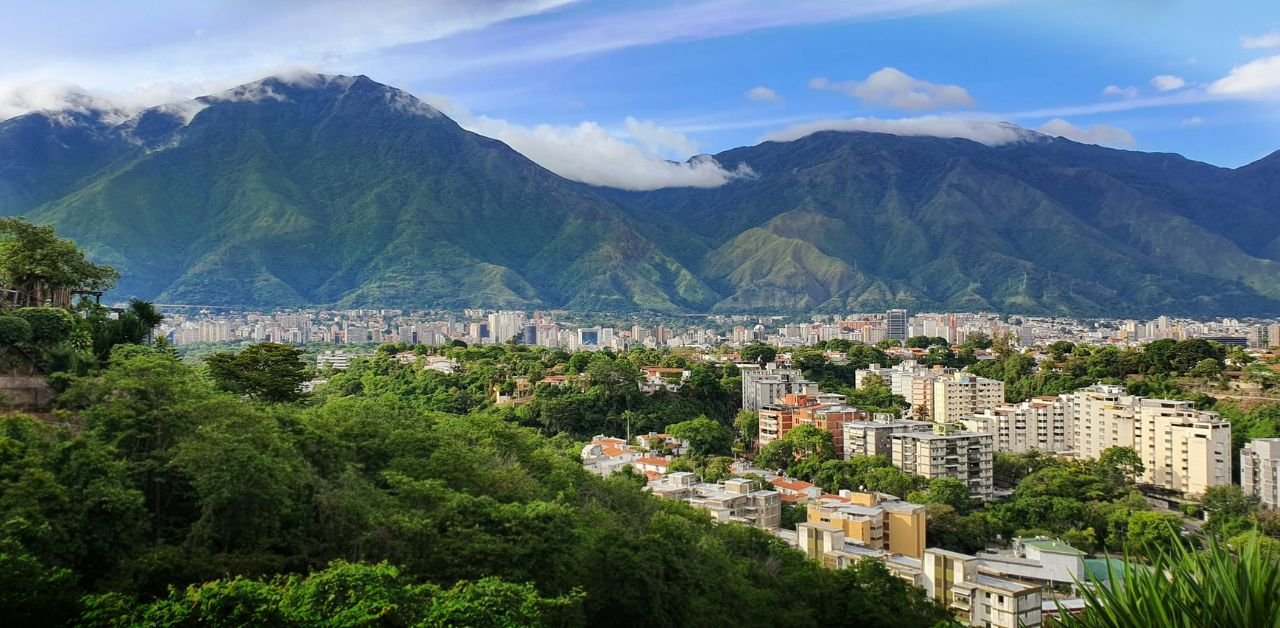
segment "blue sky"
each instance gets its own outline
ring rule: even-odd
[[[84,91],[127,110],[207,93],[287,69],[366,75],[417,94],[477,132],[497,137],[562,175],[594,183],[642,189],[667,185],[714,185],[732,174],[663,163],[772,138],[787,139],[816,128],[889,128],[998,142],[972,124],[1004,121],[1081,141],[1147,151],[1173,152],[1223,166],[1238,167],[1280,147],[1280,1],[1094,0],[1050,1],[925,0],[624,2],[551,0],[386,2],[378,1],[249,2],[237,0],[180,7],[154,2],[12,3],[0,28],[0,117],[65,105],[67,91]]]

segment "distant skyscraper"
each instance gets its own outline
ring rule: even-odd
[[[904,341],[908,338],[908,314],[906,309],[889,309],[886,315],[886,338]]]

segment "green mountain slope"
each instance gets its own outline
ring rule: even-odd
[[[52,223],[124,272],[120,291],[180,303],[279,305],[319,304],[460,307],[475,305],[530,307],[571,304],[582,307],[643,308],[664,311],[704,308],[716,298],[699,280],[636,233],[614,203],[542,169],[503,144],[462,130],[451,120],[408,95],[365,78],[319,77],[306,86],[270,79],[209,100],[189,124],[149,141],[161,149],[140,148],[112,162],[97,178],[29,211],[33,218]]]
[[[1016,144],[992,148],[964,140],[826,132],[793,141],[736,149],[714,156],[728,168],[747,162],[760,176],[715,189],[677,189],[611,195],[648,223],[675,222],[711,242],[710,252],[682,262],[708,271],[708,279],[724,296],[717,309],[869,310],[895,306],[956,310],[982,309],[1058,314],[1234,313],[1274,311],[1280,294],[1280,264],[1266,249],[1279,235],[1280,200],[1267,187],[1252,193],[1239,183],[1240,173],[1165,155],[1124,152],[1038,137]],[[810,287],[839,268],[846,283],[827,293]],[[802,256],[775,236],[807,244]],[[1215,189],[1231,189],[1211,200]]]
[[[126,120],[116,112],[38,113],[0,122],[0,215],[23,214],[54,225],[125,275],[115,296],[139,296],[169,303],[270,306],[323,305],[411,307],[561,307],[594,311],[777,312],[876,310],[891,307],[1096,315],[1275,313],[1280,294],[1280,153],[1232,171],[1170,155],[1111,150],[1028,133],[1025,141],[993,147],[964,140],[832,132],[727,151],[712,157],[730,170],[745,164],[757,175],[716,188],[623,192],[574,183],[548,172],[500,142],[476,135],[404,92],[358,77],[271,78],[197,100],[152,109]]]

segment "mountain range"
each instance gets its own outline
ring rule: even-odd
[[[714,188],[669,188],[639,193],[591,186],[558,177],[500,142],[467,131],[436,109],[402,91],[359,76],[272,77],[219,94],[130,113],[92,104],[56,112],[35,112],[0,122],[0,215],[23,215],[53,225],[124,275],[113,296],[137,296],[167,303],[280,307],[311,305],[447,308],[482,307],[669,312],[830,312],[882,310],[887,307],[1073,315],[1275,315],[1280,299],[1280,151],[1240,169],[1220,168],[1174,155],[1115,150],[1022,131],[1023,140],[991,146],[963,139],[826,131],[785,142],[771,141],[707,156],[729,171],[751,173]]]

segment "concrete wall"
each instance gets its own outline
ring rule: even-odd
[[[54,392],[43,377],[22,375],[0,375],[0,406],[9,409],[30,411],[47,410],[50,406]]]

